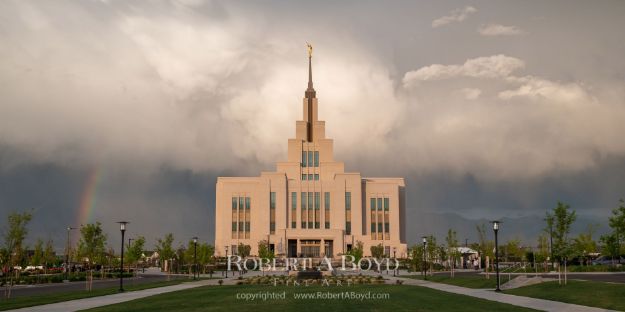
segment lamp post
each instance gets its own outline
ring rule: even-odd
[[[552,266],[552,270],[555,270],[554,260],[555,260],[553,256],[553,217],[548,214],[546,218],[542,220],[547,221],[549,228],[549,240],[550,238],[549,247],[549,254],[551,261]]]
[[[225,246],[226,260],[226,266],[225,270],[226,274],[226,279],[228,276],[228,263],[227,265],[228,261],[228,246]]]
[[[120,273],[120,285],[119,292],[123,292],[124,291],[123,286],[123,271],[124,251],[124,236],[126,228],[126,224],[130,223],[129,222],[123,221],[119,221],[120,226],[121,236],[121,252]]]
[[[499,268],[499,264],[498,243],[498,234],[499,226],[501,222],[499,221],[492,221],[493,225],[493,228],[495,236],[495,258],[496,278],[496,287],[495,291],[500,293],[500,283]]]
[[[198,238],[197,237],[193,237],[194,249],[194,273],[193,275],[195,280],[196,278],[196,274],[198,270],[197,269],[197,242]],[[199,273],[198,276],[199,278]]]
[[[395,261],[397,261],[396,258],[396,247],[393,247],[393,257]],[[394,275],[392,276],[397,276],[397,266],[393,271]]]
[[[424,280],[427,280],[427,262],[426,253],[427,237],[425,236],[422,237],[423,247],[423,262]]]
[[[66,265],[65,271],[66,275],[66,280],[69,280],[68,275],[70,268],[69,262],[70,250],[70,231],[76,229],[76,228],[69,226],[67,228],[67,248],[66,261],[65,265]]]

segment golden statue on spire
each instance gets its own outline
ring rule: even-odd
[[[307,46],[308,54],[310,59],[312,57],[312,53],[313,49],[312,45],[310,43],[306,42]]]

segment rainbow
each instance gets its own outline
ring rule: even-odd
[[[94,221],[93,218],[93,214],[97,203],[96,200],[96,193],[98,185],[101,179],[102,172],[101,167],[97,166],[92,169],[88,175],[85,183],[83,189],[83,191],[80,197],[78,216],[76,226],[83,225]]]

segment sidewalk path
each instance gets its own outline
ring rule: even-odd
[[[12,310],[7,310],[10,312],[14,311],[27,312],[62,312],[83,310],[108,305],[115,304],[137,299],[175,291],[184,290],[209,285],[218,285],[218,279],[212,279],[210,280],[204,280],[193,282],[185,282],[180,284],[169,286],[148,289],[135,291],[130,291],[122,293],[74,300],[50,304],[35,306]],[[236,278],[223,279],[225,285],[232,285],[237,282]]]
[[[390,277],[389,280],[394,283],[397,278],[403,281],[405,285],[413,285],[425,287],[451,293],[459,294],[518,306],[545,311],[578,312],[588,312],[613,311],[604,309],[554,301],[527,297],[498,293],[492,290],[482,289],[474,289],[445,284],[426,281],[409,278],[400,278]]]

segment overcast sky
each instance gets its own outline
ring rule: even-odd
[[[30,238],[53,238],[59,249],[64,243],[65,226],[100,220],[114,246],[119,237],[115,220],[130,220],[129,235],[146,235],[151,249],[153,240],[171,231],[180,242],[196,235],[211,243],[214,237],[214,185],[217,175],[253,175],[276,168],[274,162],[286,159],[287,139],[294,136],[295,120],[301,118],[301,99],[306,86],[306,40],[314,45],[313,68],[321,119],[326,120],[327,136],[335,139],[335,158],[346,162],[346,170],[362,172],[363,176],[402,176],[406,178],[408,217],[415,220],[423,213],[453,213],[467,219],[517,218],[542,215],[560,200],[568,203],[581,215],[604,221],[625,194],[625,20],[625,4],[621,1],[441,1],[431,2],[327,1],[107,1],[0,1],[0,216],[12,211],[34,211]],[[81,201],[92,172],[99,172],[90,217],[79,218]],[[409,242],[434,230],[408,223]]]

